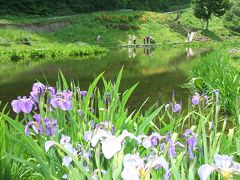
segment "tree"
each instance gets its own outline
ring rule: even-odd
[[[194,15],[198,18],[202,20],[206,21],[206,29],[208,29],[209,25],[209,21],[213,15],[219,17],[223,16],[230,7],[230,3],[229,0],[193,0],[193,3]]]
[[[240,2],[234,2],[230,10],[225,14],[225,18],[224,25],[225,26],[229,28],[234,31],[236,31],[240,33]]]

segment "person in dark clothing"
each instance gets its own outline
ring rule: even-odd
[[[149,36],[149,42],[151,45],[152,41],[152,36]]]
[[[133,43],[136,44],[136,36],[133,36]]]
[[[149,36],[146,36],[146,43],[149,44]]]

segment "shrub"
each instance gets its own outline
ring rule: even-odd
[[[229,28],[234,31],[239,32],[240,32],[240,2],[235,2],[232,6],[232,8],[225,14],[225,18],[224,25],[225,26]]]
[[[37,49],[35,50],[31,50],[30,53],[30,57],[33,59],[39,59],[37,58],[41,59],[45,58],[47,55],[47,51],[43,49]]]
[[[130,26],[128,24],[122,23],[120,24],[119,25],[119,29],[125,31],[125,30],[129,30],[130,28]]]
[[[120,22],[123,23],[128,23],[129,19],[128,16],[120,16]]]
[[[140,26],[136,25],[132,25],[129,27],[133,30],[140,30],[142,28]]]
[[[10,47],[11,46],[11,42],[6,39],[0,37],[0,46]]]
[[[22,52],[12,51],[11,51],[9,56],[11,61],[18,61],[24,59],[24,56]]]

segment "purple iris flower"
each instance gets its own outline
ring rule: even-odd
[[[171,176],[171,171],[169,170],[167,170],[164,175],[164,180],[169,180]]]
[[[116,134],[115,133],[115,128],[116,127],[112,126],[111,131],[112,135]]]
[[[46,128],[46,133],[48,136],[52,136],[55,135],[57,127],[57,121],[53,119],[53,120],[48,119],[50,118],[45,118],[44,120]]]
[[[32,97],[35,102],[38,102],[38,98],[46,92],[49,91],[51,96],[54,96],[55,92],[55,89],[52,87],[45,86],[45,85],[39,82],[38,83],[34,83],[33,87],[32,88],[32,92],[30,92],[31,97]]]
[[[165,144],[164,142],[160,144],[160,151],[163,151]]]
[[[205,101],[205,104],[208,104],[209,101],[208,96],[207,96],[205,91],[203,91],[202,96],[202,97]]]
[[[169,154],[170,158],[174,158],[175,154],[176,154],[176,150],[175,145],[171,139],[169,144],[168,151],[168,156]]]
[[[197,135],[191,130],[189,129],[185,131],[183,135],[183,137],[187,140],[188,150],[190,157],[190,159],[193,159],[194,158],[194,154],[193,152],[197,144]]]
[[[112,102],[111,95],[112,94],[108,93],[106,94],[107,100],[107,102],[110,103]]]
[[[94,108],[91,107],[90,109],[93,114],[95,112]]]
[[[81,91],[79,92],[80,96],[85,97],[87,95],[87,91]]]
[[[158,144],[159,139],[155,136],[153,138],[152,136],[151,142],[152,146],[157,146]]]
[[[165,137],[161,137],[160,134],[156,133],[152,133],[151,137],[150,135],[151,143],[152,147],[154,147],[158,145],[159,141],[160,141]]]
[[[72,158],[69,156],[64,156],[63,160],[62,161],[62,165],[64,165],[66,167],[70,166],[71,162],[72,162]]]
[[[205,104],[208,104],[209,102],[208,96],[204,95],[203,94],[203,98],[205,99]]]
[[[194,132],[190,129],[189,129],[185,130],[185,131],[183,135],[183,136],[185,139],[188,135],[193,133]]]
[[[32,117],[37,121],[31,121],[26,124],[25,129],[25,134],[28,135],[30,134],[30,126],[31,126],[35,133],[38,134],[42,134],[43,132],[42,123],[42,119],[40,115],[38,114],[36,114]]]
[[[46,87],[46,91],[49,91],[50,92],[50,96],[52,96],[52,98],[55,94],[56,93],[55,88],[51,87]]]
[[[90,121],[91,125],[91,128],[94,129],[95,128],[95,124],[94,120],[92,120]]]
[[[217,89],[213,90],[213,91],[216,97],[216,103],[218,103],[219,99],[219,89]]]
[[[80,109],[78,110],[77,111],[78,115],[81,116],[83,115],[83,113],[81,109]]]
[[[86,131],[84,134],[84,139],[87,143],[88,142],[92,139],[93,133],[93,131]]]
[[[32,99],[33,98],[27,98],[24,96],[25,97],[20,98],[22,97],[18,97],[18,100],[13,100],[11,104],[13,108],[13,111],[17,113],[23,112],[26,113],[30,113],[32,111],[34,103]]]
[[[181,111],[181,105],[175,102],[173,105],[172,109],[174,113],[176,113],[180,111]]]
[[[174,158],[176,153],[176,146],[178,145],[180,147],[184,148],[185,146],[179,142],[174,142],[171,138],[169,141],[168,152],[168,156],[169,154],[170,158]]]
[[[32,92],[30,93],[33,98],[36,99],[38,98],[38,96],[43,94],[45,89],[45,85],[40,82],[36,83],[34,83],[32,88]]]
[[[194,93],[196,94],[192,97],[192,104],[194,105],[198,105],[200,102],[200,95],[198,93]]]
[[[51,105],[55,108],[61,107],[60,108],[65,111],[70,110],[72,109],[73,105],[73,103],[71,99],[72,97],[72,92],[70,91],[62,91],[64,92],[60,92],[56,93],[56,96],[55,94],[52,100],[51,98]]]

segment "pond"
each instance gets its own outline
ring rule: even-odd
[[[133,48],[112,49],[106,56],[92,57],[86,57],[81,60],[77,59],[51,60],[44,60],[35,61],[25,60],[18,62],[10,62],[2,61],[0,69],[0,99],[3,103],[10,102],[18,96],[28,95],[31,90],[32,84],[38,80],[44,83],[48,81],[50,85],[55,86],[57,78],[57,73],[61,70],[69,82],[72,80],[79,83],[82,90],[87,89],[89,85],[97,75],[104,71],[104,77],[109,80],[115,80],[122,66],[124,66],[124,71],[121,86],[121,92],[129,88],[134,84],[139,82],[138,86],[130,100],[129,105],[131,109],[138,108],[149,97],[146,107],[148,107],[156,102],[160,104],[171,101],[173,90],[176,94],[177,100],[186,103],[187,91],[179,86],[187,80],[189,71],[194,63],[196,62],[194,57],[204,55],[209,49],[199,48],[163,48],[158,47],[153,49],[147,48],[143,48],[131,49]],[[99,87],[102,86],[100,82]]]

